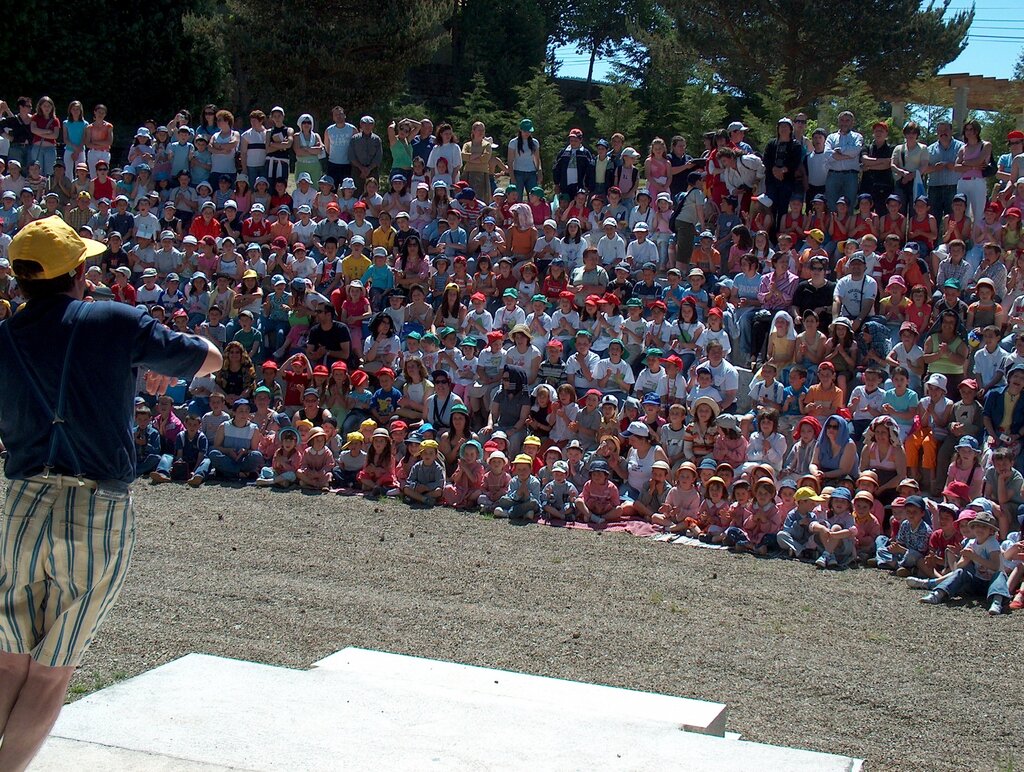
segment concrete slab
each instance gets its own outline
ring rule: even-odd
[[[374,675],[382,680],[404,682],[455,690],[466,697],[477,694],[492,697],[531,701],[546,705],[555,713],[565,712],[575,716],[581,705],[598,714],[628,715],[647,724],[665,724],[684,730],[724,736],[727,709],[724,704],[545,677],[350,647],[312,664],[314,668],[332,671]]]
[[[310,770],[386,769],[391,770],[640,770],[680,768],[702,772],[775,768],[802,772],[858,771],[862,762],[844,757],[776,747],[679,730],[671,722],[653,721],[607,704],[580,703],[567,712],[563,704],[479,689],[467,691],[415,679],[384,678],[378,673],[323,668],[298,671],[201,655],[190,655],[67,706],[35,768],[111,772],[177,769]]]

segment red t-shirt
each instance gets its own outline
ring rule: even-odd
[[[56,117],[52,117],[48,120],[43,117],[41,113],[35,113],[31,119],[31,123],[38,129],[51,131],[60,128],[60,122]],[[57,143],[55,139],[46,139],[34,134],[32,136],[32,144],[44,144],[48,146],[53,146]]]
[[[284,405],[289,406],[297,406],[302,404],[303,393],[309,385],[311,381],[311,376],[305,371],[298,372],[289,370],[282,373],[281,377],[287,383],[284,398]]]
[[[248,218],[242,224],[242,233],[243,239],[247,242],[254,238],[259,238],[267,235],[270,231],[271,224],[267,218],[263,218],[257,223],[252,218]]]
[[[203,238],[208,235],[214,238],[219,238],[222,234],[222,227],[220,221],[213,217],[208,223],[201,215],[193,219],[190,226],[189,233],[194,236],[197,240],[202,241]]]
[[[961,535],[955,530],[953,534],[947,537],[940,529],[933,530],[929,538],[929,549],[931,553],[940,557],[944,556],[947,548],[952,547],[957,547],[961,541]]]
[[[125,303],[132,306],[136,305],[136,290],[132,285],[128,284],[121,286],[115,283],[111,288],[115,301]]]

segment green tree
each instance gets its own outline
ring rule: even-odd
[[[1014,66],[1012,77],[1013,80],[1024,80],[1024,49],[1022,49],[1018,56]]]
[[[690,154],[700,154],[703,133],[724,126],[727,115],[726,101],[722,94],[714,89],[710,76],[706,73],[698,73],[698,77],[692,82],[679,87],[676,99],[669,113],[674,123],[674,132],[686,137]]]
[[[595,63],[598,56],[610,56],[618,53],[618,49],[634,34],[651,29],[657,22],[659,11],[653,0],[566,0],[559,35],[562,41],[576,44],[578,51],[589,55],[589,62],[585,93],[590,94]]]
[[[878,100],[901,97],[908,82],[931,75],[958,56],[966,46],[966,36],[974,16],[974,10],[949,12],[949,0],[924,5],[918,0],[871,0],[824,5],[816,0],[665,0],[663,5],[675,20],[675,29],[682,52],[693,52],[711,66],[724,86],[745,98],[763,92],[782,62],[786,67],[786,87],[794,92],[796,103],[809,105],[832,88],[821,72],[837,63],[853,63],[858,77],[869,85]]]
[[[382,3],[346,5],[303,2],[289,4],[267,0],[211,0],[203,12],[189,15],[185,26],[206,42],[203,61],[223,71],[230,98],[240,111],[281,102],[291,113],[290,120],[301,110],[325,117],[333,104],[340,103],[351,113],[379,106],[403,90],[409,69],[428,60],[444,35],[444,23],[451,15],[455,0],[421,0],[415,4],[388,0]],[[283,34],[285,30],[304,30],[306,34]]]
[[[749,107],[743,109],[743,121],[750,129],[750,140],[757,146],[762,147],[776,136],[777,123],[780,118],[796,111],[798,106],[795,92],[787,86],[787,75],[784,68],[780,68],[761,92],[753,96],[757,103],[757,108]]]
[[[866,134],[881,115],[879,100],[873,96],[868,87],[858,76],[853,65],[846,65],[836,74],[830,90],[817,100],[817,124],[826,127],[836,127],[839,113],[847,110],[853,113],[857,126]]]
[[[473,87],[472,78],[476,72],[482,73],[493,97],[501,108],[511,108],[514,104],[514,86],[522,82],[522,75],[535,67],[544,60],[549,37],[548,31],[558,27],[548,16],[554,12],[553,4],[546,5],[538,0],[520,0],[514,3],[494,3],[487,0],[460,0],[451,23],[452,45],[452,60],[460,93]],[[499,34],[503,31],[515,31],[510,34]]]
[[[633,88],[625,83],[619,82],[601,86],[599,90],[599,101],[586,101],[586,109],[593,123],[596,136],[608,138],[617,131],[624,135],[627,145],[631,144],[639,138],[639,132],[646,122],[646,113],[640,106],[633,92]]]
[[[562,96],[555,84],[542,69],[538,69],[530,80],[515,88],[518,99],[517,106],[519,116],[532,119],[535,129],[534,135],[540,143],[540,151],[545,180],[549,180],[554,159],[563,142],[572,113],[564,109]]]
[[[187,108],[194,112],[197,105],[218,97],[218,77],[212,69],[197,65],[196,52],[204,49],[203,41],[187,33],[182,24],[182,15],[201,7],[203,0],[150,4],[141,15],[133,4],[101,0],[85,3],[64,3],[50,0],[8,6],[0,30],[0,50],[18,53],[4,57],[3,98],[12,103],[20,94],[36,99],[45,94],[55,101],[60,118],[71,100],[82,100],[90,117],[92,106],[99,102],[106,104],[119,142],[128,140],[143,118],[152,117],[159,121],[169,120],[177,109]]]
[[[470,137],[472,124],[477,121],[484,123],[487,135],[499,140],[507,140],[514,132],[514,119],[511,113],[499,108],[491,96],[484,75],[478,71],[472,80],[472,89],[465,93],[461,101],[452,113],[451,121],[457,135],[461,140],[466,141]]]

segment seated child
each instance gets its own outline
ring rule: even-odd
[[[512,463],[514,474],[505,495],[498,500],[494,509],[494,517],[506,518],[536,520],[542,510],[540,482],[534,475],[534,458],[528,454],[522,453],[515,457]]]
[[[619,489],[611,480],[609,466],[605,461],[600,460],[590,463],[589,478],[576,502],[577,517],[588,523],[599,524],[620,519],[622,513],[620,505],[621,501]]]
[[[462,445],[459,450],[457,466],[444,490],[444,503],[457,509],[472,509],[476,507],[481,496],[485,474],[483,465],[478,461],[482,453],[482,448],[477,440],[470,440]]]
[[[419,459],[412,467],[401,491],[407,503],[423,506],[433,506],[440,502],[446,482],[445,468],[438,459],[439,444],[434,439],[425,439],[419,445]]]
[[[329,489],[332,478],[332,472],[336,465],[334,457],[327,445],[327,434],[322,427],[315,427],[310,432],[307,438],[307,445],[303,454],[302,463],[296,473],[300,486],[305,489],[325,491]]]
[[[346,441],[342,447],[342,451],[337,457],[337,468],[336,483],[343,488],[355,488],[359,474],[365,466],[367,454],[364,448],[366,444],[364,435],[358,431],[352,431],[346,434]]]
[[[896,569],[897,575],[903,577],[909,576],[919,569],[924,570],[924,558],[927,553],[931,529],[924,518],[926,504],[922,497],[915,495],[905,499],[903,506],[906,519],[900,523],[895,539],[880,535],[876,543],[876,560],[867,562],[869,566],[874,565],[881,569],[890,570]],[[893,505],[893,518],[896,518],[896,501]]]
[[[299,440],[299,431],[292,427],[284,427],[279,433],[280,446],[274,453],[271,466],[262,468],[256,481],[256,485],[265,487],[274,486],[286,488],[295,483],[297,479],[297,471],[302,462],[303,455],[298,446]]]
[[[815,566],[820,569],[844,567],[852,561],[855,555],[856,524],[853,514],[850,493],[847,488],[836,488],[820,517],[809,528],[820,550],[820,554],[815,562]],[[869,503],[873,502],[873,496],[866,492],[860,492],[856,495]]]
[[[575,503],[579,493],[574,484],[568,481],[568,465],[565,461],[557,460],[552,466],[552,480],[546,484],[542,490],[543,513],[548,517],[555,520],[575,521],[576,517]]]
[[[816,540],[810,529],[811,525],[816,521],[816,508],[826,500],[812,488],[807,486],[797,489],[795,496],[796,508],[787,515],[782,528],[777,534],[777,541],[784,557],[790,558],[805,557],[810,553],[816,551]]]
[[[479,505],[486,511],[491,511],[496,504],[508,490],[511,480],[511,476],[506,470],[508,463],[507,455],[500,451],[492,451],[487,459],[488,472],[484,475],[481,487],[481,494],[478,500]]]

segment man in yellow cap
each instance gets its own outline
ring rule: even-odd
[[[0,770],[25,769],[42,744],[61,710],[68,682],[121,589],[134,547],[134,518],[129,486],[136,474],[131,428],[137,369],[145,368],[148,391],[161,394],[173,380],[212,373],[222,365],[220,353],[204,339],[172,332],[147,314],[124,304],[84,302],[86,259],[104,251],[104,244],[82,238],[61,218],[40,219],[22,228],[9,246],[10,265],[27,302],[17,314],[0,324],[0,431],[9,453],[5,472],[10,481],[0,526]]]

